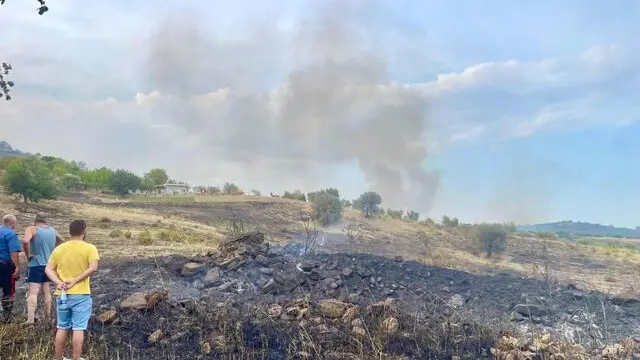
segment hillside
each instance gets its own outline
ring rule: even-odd
[[[12,147],[8,142],[4,141],[0,141],[0,157],[24,155],[27,154],[19,150],[12,148]]]
[[[629,228],[616,227],[611,225],[604,225],[585,222],[575,222],[570,220],[566,221],[527,225],[520,225],[516,228],[521,231],[548,232],[559,234],[586,235],[595,236],[617,237],[636,238],[640,237],[640,228],[633,229]]]

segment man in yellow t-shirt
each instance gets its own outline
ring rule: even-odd
[[[90,286],[90,276],[98,270],[99,255],[96,247],[84,241],[86,234],[86,222],[82,220],[75,220],[70,223],[69,228],[71,239],[55,248],[51,254],[46,269],[46,273],[50,280],[56,284],[57,324],[57,331],[55,339],[55,360],[63,359],[65,342],[69,331],[73,331],[72,340],[72,360],[80,360],[84,339],[84,332],[87,328],[92,311],[92,302]]]

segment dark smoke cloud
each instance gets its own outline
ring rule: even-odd
[[[239,166],[249,168],[270,160],[279,165],[272,171],[283,176],[306,179],[313,175],[310,166],[320,164],[358,163],[371,189],[382,194],[386,206],[410,208],[426,212],[430,207],[438,186],[438,175],[423,170],[423,165],[428,156],[424,139],[428,130],[428,107],[425,98],[414,89],[392,84],[385,59],[385,51],[377,48],[375,34],[363,19],[364,2],[331,2],[312,18],[296,24],[293,32],[285,34],[274,26],[260,26],[254,35],[228,42],[218,40],[206,33],[194,17],[181,15],[160,23],[158,31],[152,40],[148,66],[150,84],[166,96],[156,117],[182,127],[199,137],[200,141],[219,156],[238,162]]]

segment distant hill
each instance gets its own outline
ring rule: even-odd
[[[0,157],[13,156],[27,155],[27,153],[25,153],[19,150],[13,148],[10,144],[5,141],[0,141]]]
[[[516,227],[520,231],[549,232],[561,235],[582,235],[615,237],[640,238],[640,228],[633,229],[629,228],[617,227],[610,225],[609,226],[585,222],[565,221],[559,222],[528,225],[520,225]]]

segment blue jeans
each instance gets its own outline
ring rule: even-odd
[[[71,295],[67,295],[67,305],[64,309],[60,309],[60,297],[58,296],[56,300],[57,308],[57,328],[64,330],[82,331],[87,330],[92,311],[92,300],[91,295]]]

